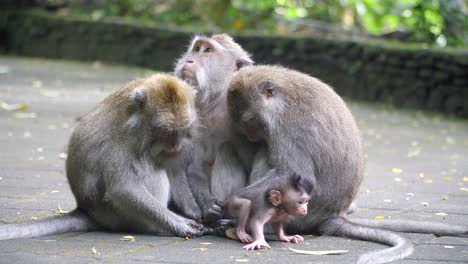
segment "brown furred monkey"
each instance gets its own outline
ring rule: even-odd
[[[307,206],[313,186],[309,179],[290,172],[288,170],[289,175],[275,169],[272,169],[261,179],[253,184],[235,192],[233,196],[226,200],[223,204],[227,218],[233,218],[237,219],[237,227],[226,230],[226,235],[231,238],[249,244],[242,247],[247,250],[254,250],[263,247],[271,248],[264,238],[263,227],[268,221],[272,223],[278,239],[283,242],[289,242],[296,243],[304,241],[304,238],[298,234],[290,236],[285,235],[283,226],[290,216],[305,216],[307,213]]]
[[[240,70],[232,80],[228,96],[229,110],[233,122],[249,140],[266,142],[268,163],[284,171],[291,171],[303,177],[308,177],[314,186],[308,206],[309,213],[306,217],[293,219],[286,226],[286,232],[304,234],[317,233],[327,235],[343,236],[387,244],[394,247],[383,251],[362,255],[357,263],[383,263],[402,258],[412,253],[412,245],[403,238],[391,232],[355,225],[346,220],[345,215],[358,190],[364,170],[364,160],[359,131],[352,115],[341,98],[327,85],[317,79],[295,71],[276,66],[249,66]]]
[[[232,192],[241,188],[247,184],[247,173],[250,169],[248,153],[254,153],[254,150],[247,150],[245,154],[239,156],[239,152],[251,145],[242,146],[242,142],[236,142],[232,137],[227,109],[227,90],[234,73],[240,68],[253,63],[248,53],[227,34],[215,34],[210,37],[199,35],[194,37],[187,51],[176,63],[175,74],[190,84],[196,91],[195,99],[200,121],[200,139],[195,143],[194,151],[195,161],[188,167],[187,174],[195,197],[202,210],[204,223],[212,222],[222,216],[222,211],[220,202],[227,198]]]
[[[191,194],[188,184],[167,176],[166,169],[178,162],[184,163],[184,153],[190,153],[191,138],[197,123],[192,91],[186,83],[173,76],[165,74],[157,74],[147,78],[133,81],[111,94],[84,116],[73,132],[69,143],[66,164],[67,178],[77,203],[77,208],[69,214],[49,217],[32,222],[14,224],[0,225],[0,240],[15,238],[25,238],[70,232],[96,230],[104,230],[147,233],[148,234],[172,234],[183,237],[204,235],[207,230],[204,226],[193,220],[178,215],[167,208],[170,199],[176,199],[173,203],[180,206],[179,197]],[[180,193],[175,196],[170,195],[171,183],[180,189],[185,184],[185,193]],[[202,215],[194,202],[192,215]]]

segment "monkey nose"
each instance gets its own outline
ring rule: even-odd
[[[190,64],[194,62],[193,60],[187,60],[186,63],[190,63]]]

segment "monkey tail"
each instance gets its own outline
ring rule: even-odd
[[[413,245],[404,238],[392,232],[381,230],[359,225],[348,221],[347,219],[340,217],[327,220],[320,225],[320,234],[327,235],[338,236],[357,239],[365,241],[370,241],[391,246],[391,248],[364,254],[359,257],[358,264],[375,264],[386,263],[405,258],[413,253]]]
[[[397,232],[403,232],[420,233],[433,234],[439,236],[449,236],[464,237],[468,237],[468,227],[466,226],[449,225],[444,223],[424,221],[402,220],[379,220],[357,219],[350,219],[349,221],[356,224],[369,227],[378,228],[384,229]]]
[[[28,238],[59,234],[71,232],[82,232],[95,230],[99,228],[89,217],[78,209],[65,214],[48,217],[33,221],[28,221],[21,223],[19,223],[0,225],[0,240],[4,240],[20,238]]]

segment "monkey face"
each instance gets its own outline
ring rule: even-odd
[[[293,216],[305,216],[307,213],[307,208],[310,197],[308,194],[303,191],[288,190],[286,197],[284,199],[284,207],[288,213],[289,214]]]
[[[200,104],[205,102],[214,95],[218,96],[224,93],[235,71],[242,67],[253,63],[248,54],[236,43],[228,35],[215,35],[210,38],[203,36],[196,36],[193,40],[188,50],[185,54],[177,63],[175,70],[175,74],[191,85],[195,89],[197,96],[197,100]]]

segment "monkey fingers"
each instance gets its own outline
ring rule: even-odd
[[[184,230],[182,230],[182,234],[177,234],[183,237],[190,237],[190,238],[194,237],[198,237],[207,234],[212,233],[212,229],[207,228],[202,224],[195,221],[194,220],[186,219],[184,227]]]
[[[249,244],[244,246],[243,249],[248,250],[252,250],[261,249],[263,247],[267,247],[265,248],[271,249],[270,245],[264,240],[257,240]]]
[[[237,229],[236,232],[237,236],[241,242],[246,243],[250,243],[254,242],[254,239],[248,234],[243,230],[241,230]]]
[[[202,208],[203,214],[202,219],[203,217],[203,223],[207,224],[211,224],[218,220],[222,218],[223,214],[223,210],[218,201],[213,201],[210,205],[204,208]]]
[[[304,240],[304,238],[302,236],[298,235],[294,235],[292,236],[284,236],[280,238],[280,241],[285,242],[296,243],[303,242]]]

